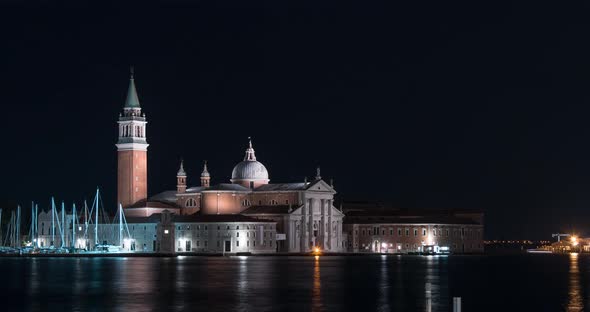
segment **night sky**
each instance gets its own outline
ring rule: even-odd
[[[101,187],[107,209],[115,210],[117,118],[127,93],[129,65],[134,65],[140,101],[148,119],[149,195],[175,188],[175,175],[181,156],[189,175],[189,184],[197,185],[203,159],[208,160],[213,183],[228,183],[233,166],[242,159],[249,135],[253,137],[258,160],[267,166],[272,182],[297,182],[314,175],[318,164],[326,181],[333,177],[340,200],[380,200],[401,208],[482,208],[486,214],[486,238],[550,239],[550,233],[573,230],[590,235],[590,8],[562,2],[525,4],[427,3],[305,1],[208,1],[183,2],[165,1],[166,6],[113,5],[100,7],[40,4],[23,6],[17,0],[0,8],[0,86],[2,160],[0,164],[0,202],[28,204],[33,199],[46,209],[51,195],[68,203],[91,197],[96,187]]]

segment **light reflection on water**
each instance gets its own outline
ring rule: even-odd
[[[320,263],[320,257],[316,255],[314,258],[314,264],[313,281],[312,304],[312,311],[322,311],[323,306],[322,305],[321,290],[321,286]]]
[[[511,300],[510,310],[533,311],[581,311],[588,300],[586,285],[590,285],[590,274],[585,270],[590,259],[588,255],[564,255],[496,257],[490,256],[388,256],[357,257],[193,257],[171,258],[70,258],[36,259],[0,258],[0,276],[4,282],[0,284],[1,311],[46,311],[49,306],[53,310],[76,311],[179,311],[192,309],[214,311],[281,311],[286,310],[319,311],[427,311],[427,298],[431,298],[431,311],[450,311],[452,296],[462,296],[464,311],[506,311],[506,302]]]
[[[584,310],[584,307],[582,299],[582,294],[580,282],[579,257],[577,253],[569,253],[570,260],[569,279],[569,301],[567,307],[567,311],[575,312]]]

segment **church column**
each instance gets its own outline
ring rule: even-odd
[[[321,223],[319,231],[320,233],[320,237],[321,247],[322,249],[326,249],[325,238],[325,220],[326,222],[325,215],[325,207],[326,201],[325,199],[321,199],[320,201],[321,209]]]
[[[333,247],[332,244],[332,234],[333,230],[332,219],[332,200],[327,200],[328,218],[328,247],[331,251]]]
[[[314,223],[314,217],[313,215],[314,209],[313,205],[314,207],[315,198],[314,200],[313,198],[309,200],[309,238],[307,244],[308,245],[309,245],[309,241],[312,241],[314,238],[313,233],[314,235],[314,231],[313,227]]]
[[[300,247],[300,252],[305,252],[306,250],[306,245],[308,240],[307,237],[308,233],[306,230],[308,205],[308,201],[306,198],[304,201],[304,205],[302,209],[302,212],[300,224],[300,242],[301,240]]]

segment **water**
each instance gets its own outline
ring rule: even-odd
[[[453,296],[462,296],[463,311],[580,311],[590,309],[590,255],[537,255],[438,256],[291,257],[242,257],[110,258],[0,258],[0,311],[180,311],[187,310],[232,311],[426,311],[426,297],[431,297],[432,311],[451,311]]]

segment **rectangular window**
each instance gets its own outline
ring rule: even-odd
[[[390,236],[393,236],[393,229],[390,229]]]
[[[409,229],[405,229],[405,235],[408,236],[409,236]]]
[[[208,246],[208,242],[206,241],[204,241],[204,246],[207,247]]]
[[[402,235],[402,231],[401,228],[398,228],[398,236],[401,236]]]
[[[237,232],[236,235],[236,237],[239,237],[239,234],[241,233]]]
[[[254,239],[253,243],[253,247],[256,247],[256,242]]]
[[[236,241],[236,246],[239,247],[239,240]]]
[[[417,236],[418,234],[418,230],[416,229],[414,229],[414,236]]]
[[[423,231],[423,234],[421,235],[426,236],[426,229],[423,229],[422,233]]]

